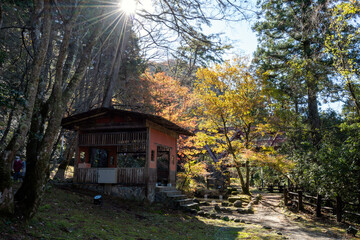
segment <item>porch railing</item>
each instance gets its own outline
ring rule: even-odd
[[[145,168],[117,168],[117,182],[115,183],[122,184],[144,184],[145,182]],[[80,168],[76,169],[76,182],[79,183],[98,183],[98,179],[99,169],[97,168]]]

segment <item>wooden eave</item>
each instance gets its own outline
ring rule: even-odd
[[[149,123],[150,122],[167,129],[178,134],[183,135],[188,135],[190,136],[194,134],[183,128],[162,117],[149,114],[142,113],[130,111],[106,108],[99,108],[96,109],[70,116],[62,119],[61,126],[66,129],[73,130],[78,129],[88,131],[98,130],[123,129],[130,129],[143,128],[148,127]],[[135,121],[123,122],[119,123],[115,122],[94,125],[93,123],[98,119],[103,117],[107,117],[111,118],[117,116],[127,118],[137,119]]]

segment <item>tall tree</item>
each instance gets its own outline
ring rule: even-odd
[[[311,138],[314,145],[318,144],[321,138],[320,129],[319,104],[319,95],[332,87],[332,83],[329,78],[329,74],[332,70],[324,52],[325,43],[324,38],[328,30],[329,22],[329,7],[330,1],[314,0],[292,1],[283,1],[279,0],[271,1],[266,0],[261,3],[262,16],[264,20],[261,20],[253,26],[258,33],[260,43],[255,55],[255,61],[261,72],[266,76],[268,88],[274,93],[273,96],[277,96],[279,101],[286,99],[290,101],[298,113],[303,108],[306,112],[308,124],[311,131]]]
[[[50,34],[52,22],[51,4],[49,0],[40,1],[34,1],[33,9],[31,7],[32,16],[30,21],[31,31],[30,33],[32,38],[34,52],[32,58],[33,59],[30,74],[29,80],[27,84],[27,89],[25,94],[26,102],[26,107],[25,107],[19,122],[19,126],[16,132],[7,146],[0,154],[0,192],[2,193],[0,197],[0,212],[10,213],[13,212],[13,196],[10,179],[11,163],[20,147],[25,143],[27,133],[28,133],[36,98],[37,91],[41,75],[41,71],[46,55],[50,39]]]
[[[34,132],[40,134],[41,138],[30,138],[28,144],[27,155],[28,165],[25,180],[21,187],[15,195],[20,211],[28,218],[33,217],[36,212],[40,202],[48,176],[49,166],[49,161],[53,146],[56,141],[60,127],[62,117],[66,109],[66,107],[76,88],[79,83],[84,76],[85,72],[91,61],[93,49],[101,32],[101,23],[97,23],[90,34],[86,34],[88,38],[85,48],[78,57],[79,63],[74,67],[75,73],[68,79],[63,78],[64,65],[69,46],[73,28],[79,14],[80,10],[75,3],[69,11],[69,17],[64,25],[62,42],[59,45],[59,52],[56,59],[54,82],[50,96],[41,107],[40,112],[45,112],[44,118],[46,118],[47,125],[46,129]],[[35,125],[34,129],[38,130],[39,121],[32,121],[32,127]],[[28,148],[33,144],[38,146],[33,149]],[[68,82],[66,86],[64,89],[64,82]]]
[[[40,201],[48,177],[50,154],[58,136],[60,128],[60,121],[76,92],[77,87],[84,77],[87,71],[92,72],[89,67],[102,51],[109,37],[99,38],[102,34],[113,33],[112,29],[117,25],[124,12],[119,8],[117,0],[106,2],[93,0],[81,1],[58,1],[36,0],[31,3],[27,1],[2,2],[2,10],[8,11],[2,16],[19,16],[18,26],[12,24],[11,19],[4,19],[1,30],[1,37],[9,35],[18,36],[22,44],[20,49],[22,53],[26,53],[26,58],[19,58],[23,65],[19,79],[24,79],[24,100],[23,111],[18,111],[19,119],[16,129],[0,154],[0,211],[9,213],[13,212],[13,200],[10,177],[11,161],[21,148],[26,144],[26,151],[28,166],[24,182],[16,195],[18,210],[27,217],[32,217],[35,213]],[[171,41],[160,42],[171,35],[163,34],[165,30],[172,35],[171,40],[183,39],[184,36],[198,38],[202,23],[209,24],[210,16],[202,9],[207,6],[216,10],[216,6],[220,6],[220,17],[225,19],[228,12],[239,12],[237,1],[229,1],[225,4],[221,2],[211,3],[202,0],[192,1],[188,0],[174,1],[161,0],[154,3],[155,12],[144,9],[138,12],[134,20],[146,35],[140,38],[146,40],[148,36],[157,46],[172,49]],[[118,77],[118,67],[105,71],[104,76]],[[13,54],[10,50],[11,42],[7,41],[2,47],[2,53]],[[10,73],[13,66],[8,60],[5,69],[6,73]],[[78,92],[84,95],[91,93],[87,90]],[[13,117],[6,113],[8,121]],[[114,56],[119,55],[119,51],[114,51]],[[159,36],[154,38],[156,31]],[[116,56],[114,61],[121,59]],[[9,28],[9,33],[3,30]],[[111,99],[111,94],[105,94]]]
[[[360,118],[360,97],[359,95],[360,91],[358,82],[359,74],[359,62],[360,64],[359,54],[360,26],[358,21],[356,21],[360,14],[360,6],[357,1],[339,2],[331,9],[332,15],[330,26],[331,31],[327,34],[325,42],[326,46],[326,52],[329,53],[333,60],[333,64],[336,70],[340,75],[344,86],[352,102],[358,116]]]

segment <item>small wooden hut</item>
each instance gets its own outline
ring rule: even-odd
[[[67,117],[62,120],[62,128],[77,131],[77,142],[73,184],[129,199],[154,201],[155,195],[155,189],[157,185],[176,185],[177,148],[177,140],[179,135],[193,135],[189,131],[159,116],[129,111],[106,108],[100,108]]]

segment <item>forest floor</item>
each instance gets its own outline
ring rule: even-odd
[[[159,240],[172,239],[216,239],[222,240],[249,239],[351,239],[345,233],[344,226],[326,223],[316,224],[304,215],[300,215],[285,211],[279,206],[279,195],[273,194],[265,194],[260,204],[255,206],[255,215],[246,214],[242,216],[246,223],[224,221],[220,219],[211,219],[184,213],[184,212],[167,209],[160,205],[140,203],[132,201],[126,201],[104,195],[103,205],[93,205],[93,198],[96,193],[69,189],[60,189],[50,185],[46,191],[45,197],[36,216],[26,224],[15,218],[11,219],[1,218],[0,223],[0,239],[109,239]]]

